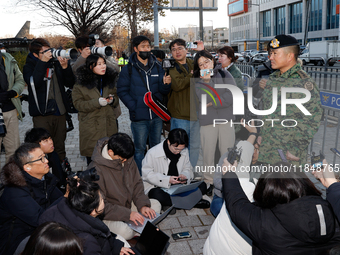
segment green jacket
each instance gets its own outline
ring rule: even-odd
[[[264,110],[271,109],[273,98],[272,88],[278,88],[278,102],[276,110],[270,115],[263,116],[263,119],[277,119],[280,121],[275,121],[272,128],[272,121],[264,121],[264,125],[261,130],[262,141],[258,161],[273,164],[282,161],[277,150],[281,148],[286,155],[287,150],[292,154],[300,158],[300,162],[292,161],[291,163],[299,166],[306,163],[307,149],[310,142],[320,125],[322,110],[319,93],[319,89],[314,80],[301,68],[300,64],[297,64],[281,75],[279,69],[270,75],[263,94]],[[285,116],[281,116],[281,88],[285,87],[296,88],[304,88],[309,90],[311,94],[311,99],[303,105],[312,115],[305,115],[295,104],[287,104]],[[305,97],[304,93],[287,93],[287,99],[296,99]],[[283,124],[286,126],[293,126],[297,123],[296,127],[285,127],[280,123],[285,120]],[[288,121],[289,118],[296,121]]]
[[[190,106],[190,102],[193,102],[193,99],[197,100],[196,99],[195,89],[190,90],[190,79],[194,77],[191,72],[194,66],[193,60],[187,58],[186,62],[188,66],[189,70],[188,72],[181,64],[176,61],[176,66],[170,69],[169,73],[171,77],[171,90],[168,96],[168,102],[167,107],[171,114],[171,117],[180,119],[189,120],[197,120],[196,111],[191,111],[191,117],[190,114]]]
[[[5,68],[9,85],[8,91],[9,90],[13,90],[17,92],[17,97],[10,99],[17,110],[19,119],[22,120],[22,108],[20,99],[18,96],[21,94],[25,87],[25,82],[23,78],[23,76],[17,64],[17,62],[11,54],[7,53],[2,53],[5,65]]]
[[[239,87],[243,92],[244,87],[244,83],[242,78],[242,74],[238,67],[234,64],[228,69],[227,69],[233,77],[236,82],[238,88]]]

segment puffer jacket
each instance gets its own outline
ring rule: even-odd
[[[229,89],[223,88],[215,88],[215,84],[227,84],[236,85],[235,81],[231,74],[227,71],[222,69],[221,65],[217,64],[214,69],[214,73],[209,82],[209,83],[204,82],[202,79],[198,78],[195,79],[196,83],[195,86],[199,104],[196,108],[199,112],[198,118],[201,126],[213,125],[215,119],[225,119],[229,121],[234,120],[233,109],[233,98],[232,94]],[[212,103],[212,107],[207,107],[207,112],[204,116],[201,111],[202,110],[201,103],[203,93],[207,96],[207,104]],[[208,95],[206,91],[209,91],[214,98]],[[222,71],[224,77],[222,77]]]
[[[20,242],[26,237],[32,234],[32,233],[38,225],[38,220],[40,216],[48,207],[64,195],[56,186],[58,179],[53,175],[48,173],[44,176],[44,180],[40,180],[19,169],[12,169],[4,169],[1,173],[1,179],[5,186],[2,196],[0,198],[0,254],[13,254]]]
[[[50,208],[44,212],[41,216],[39,220],[39,224],[42,224],[46,222],[53,221],[60,223],[67,226],[82,240],[83,248],[83,255],[119,255],[121,249],[124,245],[124,243],[117,239],[115,234],[110,232],[109,228],[99,219],[95,218],[91,216],[71,208],[67,202],[66,198],[63,198],[58,204]]]
[[[294,200],[286,204],[279,204],[271,209],[264,209],[252,204],[244,193],[242,189],[235,173],[231,172],[227,172],[223,179],[223,195],[225,199],[225,204],[232,220],[241,231],[253,241],[253,254],[312,255],[322,254],[331,248],[339,244],[340,240],[340,236],[339,225],[336,219],[330,204],[320,196],[304,196]]]
[[[109,139],[107,137],[99,140],[93,152],[92,161],[88,168],[95,167],[100,178],[99,179],[98,183],[105,197],[105,204],[104,219],[114,221],[129,221],[131,212],[131,203],[133,202],[139,211],[144,206],[150,207],[151,205],[149,198],[144,193],[144,188],[141,176],[140,176],[139,171],[133,157],[129,158],[126,162],[122,163],[120,159],[113,160],[103,157],[102,153],[103,149],[107,151],[107,143]]]
[[[77,69],[77,83],[74,87],[72,93],[72,97],[74,105],[78,111],[79,129],[79,145],[81,156],[91,157],[94,147],[99,139],[105,137],[110,136],[117,132],[117,126],[116,121],[117,117],[113,109],[118,106],[119,100],[116,92],[115,83],[118,73],[113,69],[107,68],[104,76],[102,77],[103,81],[102,95],[97,87],[98,82],[100,82],[97,75],[92,72],[91,73],[87,72],[85,66],[82,66]],[[110,94],[114,95],[115,99],[113,104],[102,107],[99,103],[99,97],[107,98]]]
[[[117,83],[117,88],[118,96],[129,110],[130,116],[130,120],[133,121],[149,120],[158,118],[156,114],[145,104],[143,99],[146,92],[151,91],[154,96],[161,100],[169,93],[171,86],[170,84],[163,84],[163,77],[165,72],[160,64],[154,55],[151,55],[148,60],[148,66],[149,68],[146,72],[140,65],[140,63],[137,59],[136,53],[133,53],[130,57],[129,64],[123,67]]]

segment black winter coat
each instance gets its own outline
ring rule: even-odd
[[[5,186],[4,191],[0,199],[0,254],[13,254],[20,242],[32,233],[38,225],[38,220],[40,216],[48,207],[64,195],[56,186],[58,180],[53,174],[48,173],[44,176],[44,180],[40,180],[18,169],[18,171],[13,171],[10,173],[2,173],[2,180]]]
[[[56,205],[50,208],[40,217],[39,222],[41,224],[45,222],[52,221],[58,222],[67,226],[72,229],[77,236],[82,239],[83,243],[83,255],[97,255],[101,254],[103,255],[120,254],[120,250],[124,245],[124,243],[117,239],[115,234],[111,233],[109,229],[101,220],[86,214],[70,208],[66,199],[64,198]]]
[[[29,112],[31,116],[40,116],[42,115],[37,108],[35,100],[33,95],[30,81],[30,77],[33,76],[34,85],[36,90],[37,98],[40,110],[43,113],[45,113],[46,100],[47,88],[47,84],[45,79],[47,68],[54,67],[54,75],[56,75],[58,83],[62,97],[63,102],[67,112],[71,112],[69,99],[65,91],[65,87],[72,88],[75,82],[75,78],[73,74],[72,69],[69,62],[67,68],[63,69],[58,61],[52,62],[53,61],[44,62],[35,57],[32,53],[29,53],[26,60],[26,63],[23,69],[23,76],[28,88],[29,94],[28,100],[29,104]]]
[[[338,182],[336,182],[329,186],[327,190],[326,191],[326,195],[327,201],[329,201],[338,220],[339,222],[340,220],[340,183]]]
[[[264,209],[252,204],[244,193],[242,189],[235,173],[231,172],[227,172],[222,180],[223,184],[223,192],[226,206],[232,220],[239,229],[253,241],[253,254],[255,254],[310,255],[324,254],[324,252],[335,246],[339,245],[340,239],[339,225],[334,215],[330,204],[319,196],[306,196],[296,199],[289,203],[285,204],[280,204],[271,209]]]

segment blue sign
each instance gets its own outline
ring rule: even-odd
[[[324,107],[325,106],[337,109],[338,110],[340,110],[340,94],[337,94],[325,92],[320,92],[320,97],[321,103]]]

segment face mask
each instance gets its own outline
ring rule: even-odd
[[[139,53],[139,57],[144,60],[148,59],[150,57],[151,53],[151,51],[140,51]]]

